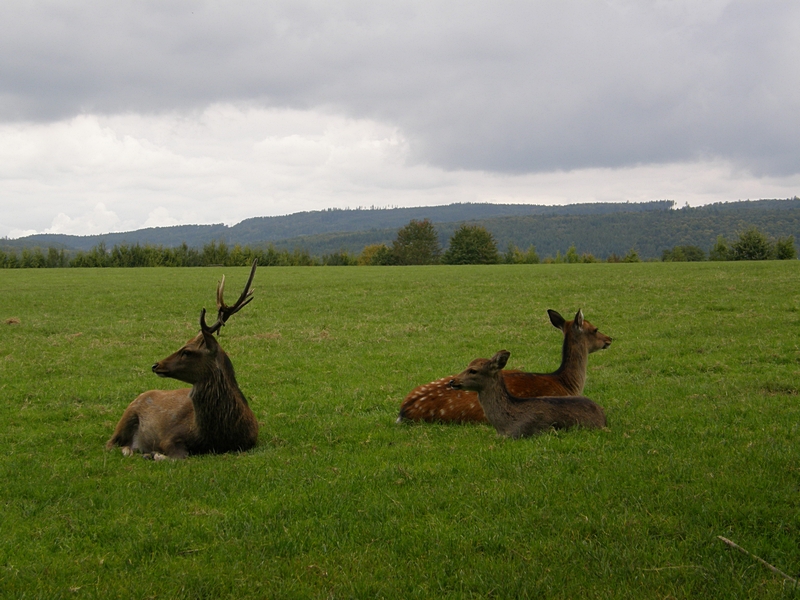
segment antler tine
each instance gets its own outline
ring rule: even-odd
[[[217,299],[218,315],[217,322],[207,329],[211,333],[217,333],[230,317],[252,301],[254,290],[250,289],[254,277],[257,265],[257,259],[254,259],[248,280],[240,296],[234,305],[230,306],[226,305],[223,300],[225,279],[224,274],[218,285],[217,290]]]

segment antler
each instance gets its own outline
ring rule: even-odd
[[[209,327],[206,323],[205,319],[206,309],[203,308],[201,314],[201,329],[206,333],[212,334],[217,333],[230,317],[236,313],[249,303],[253,298],[253,291],[251,287],[257,265],[257,259],[254,259],[249,277],[242,293],[234,305],[230,306],[226,305],[223,298],[225,278],[224,275],[218,285],[217,290],[217,297],[218,317],[216,322]]]

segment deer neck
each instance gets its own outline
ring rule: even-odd
[[[483,389],[478,392],[478,398],[480,403],[489,422],[497,428],[508,422],[511,417],[511,410],[510,395],[506,387],[502,376],[499,372],[497,376],[489,380]]]
[[[227,356],[223,356],[213,366],[207,376],[193,385],[190,395],[195,411],[195,419],[199,436],[214,440],[220,432],[230,431],[229,424],[239,418],[241,411],[242,405],[246,406],[247,402],[238,386],[232,366]]]
[[[576,395],[582,394],[586,379],[586,374],[588,363],[588,351],[584,343],[572,340],[567,336],[564,340],[562,348],[562,361],[560,367],[555,373],[563,385],[571,394]]]

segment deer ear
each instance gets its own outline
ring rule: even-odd
[[[492,366],[498,370],[502,370],[505,366],[510,356],[510,352],[505,350],[501,350],[494,355],[491,360]]]
[[[203,341],[205,347],[207,352],[212,355],[216,354],[219,348],[219,345],[216,339],[212,333],[206,331],[202,331]]]
[[[565,319],[556,311],[548,308],[548,314],[551,322],[553,326],[563,331],[566,323]]]
[[[200,319],[201,331],[206,349],[211,353],[216,353],[219,346],[211,330],[207,325],[205,321],[205,309],[202,309]]]
[[[577,328],[578,329],[582,329],[584,320],[583,316],[582,309],[579,309],[575,316],[575,318],[573,322],[573,327]]]

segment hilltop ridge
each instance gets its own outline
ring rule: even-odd
[[[59,234],[36,234],[12,240],[2,240],[7,247],[53,247],[71,250],[88,250],[100,243],[110,246],[122,244],[148,244],[174,247],[185,243],[191,247],[198,247],[213,241],[223,240],[229,244],[255,244],[276,243],[294,238],[337,233],[345,234],[402,227],[412,219],[427,219],[434,223],[462,222],[507,217],[543,215],[579,215],[668,210],[674,205],[673,201],[663,200],[643,203],[594,203],[553,206],[518,204],[458,203],[441,206],[402,208],[376,208],[330,209],[300,212],[282,216],[248,218],[232,226],[223,224],[174,226],[139,229],[134,231],[82,236]]]

